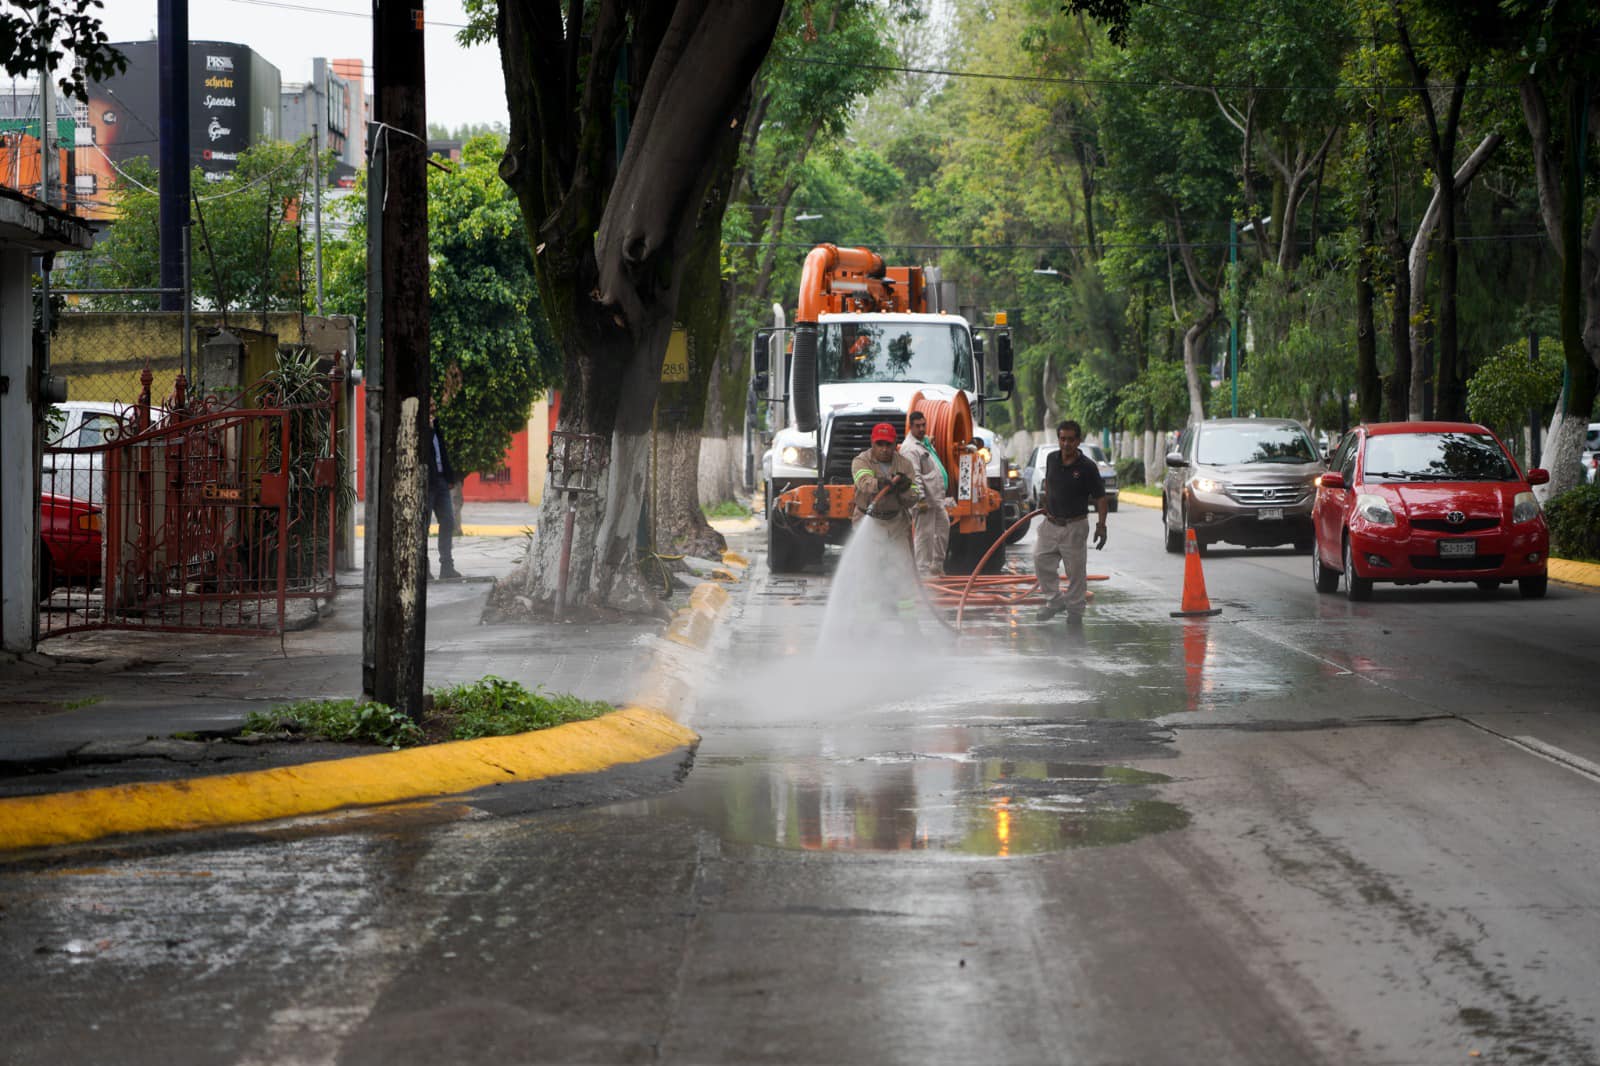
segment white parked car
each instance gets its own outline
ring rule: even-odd
[[[54,406],[63,421],[49,429],[48,448],[88,448],[102,444],[120,422],[120,416],[127,405],[108,401],[69,401]],[[47,493],[70,497],[102,505],[104,494],[102,456],[98,453],[47,452],[42,462],[42,490]]]
[[[1059,450],[1057,444],[1035,446],[1030,454],[1022,472],[1025,499],[1029,509],[1036,509],[1043,506],[1042,488],[1047,456]],[[1096,463],[1108,496],[1108,510],[1115,512],[1118,508],[1119,492],[1115,467],[1110,463],[1099,445],[1088,442],[1082,442],[1079,449]]]

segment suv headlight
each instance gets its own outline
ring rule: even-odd
[[[1387,501],[1381,495],[1366,493],[1357,495],[1355,503],[1355,512],[1367,521],[1377,525],[1396,525],[1396,518]]]
[[[780,453],[783,463],[790,466],[811,467],[816,466],[816,449],[812,447],[789,445],[783,448]]]
[[[1224,484],[1211,478],[1201,477],[1194,477],[1191,482],[1191,486],[1195,491],[1213,494],[1222,493],[1224,489]]]
[[[1534,492],[1518,492],[1514,499],[1512,511],[1512,523],[1521,523],[1530,521],[1538,517],[1540,513],[1540,507]]]

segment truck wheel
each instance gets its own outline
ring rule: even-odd
[[[776,574],[798,572],[805,564],[805,555],[804,546],[799,536],[775,521],[768,521],[768,568],[771,573]]]

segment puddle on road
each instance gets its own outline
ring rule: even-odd
[[[810,759],[772,762],[740,757],[710,757],[700,760],[683,791],[665,797],[611,808],[618,813],[687,817],[713,828],[728,841],[806,851],[875,852],[930,851],[982,856],[1030,855],[1073,848],[1119,844],[1188,825],[1189,815],[1178,806],[1151,797],[1151,787],[1171,780],[1163,775],[1117,766],[914,753],[880,753],[849,760]]]

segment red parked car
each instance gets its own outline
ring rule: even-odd
[[[65,584],[88,586],[100,578],[102,561],[101,509],[87,501],[65,496],[45,493],[40,496],[40,516],[39,595],[46,598],[55,587]]]
[[[1549,532],[1531,487],[1549,481],[1546,470],[1532,468],[1525,477],[1500,440],[1482,425],[1448,422],[1407,422],[1363,425],[1346,435],[1320,478],[1313,510],[1315,544],[1312,556],[1313,580],[1318,592],[1333,592],[1342,585],[1349,600],[1368,600],[1375,581],[1411,584],[1432,581],[1473,581],[1485,592],[1516,579],[1522,597],[1537,598],[1546,594]]]

